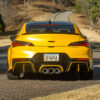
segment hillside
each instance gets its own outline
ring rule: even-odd
[[[30,0],[27,0],[26,1],[24,4],[23,0],[8,0],[8,2],[6,2],[3,0],[1,0],[0,3],[0,12],[2,15],[7,27],[6,26],[6,31],[14,31],[20,28],[22,24],[28,21],[36,21],[47,20],[46,18],[52,13],[60,12],[66,10],[66,7],[63,6],[55,3],[55,4],[49,0],[48,1],[47,3],[47,0],[31,0],[29,1],[31,2],[27,2]],[[68,3],[70,3],[69,1]]]

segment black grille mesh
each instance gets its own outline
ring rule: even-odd
[[[32,61],[36,70],[39,70],[40,66],[43,65],[61,65],[62,66],[65,71],[67,69],[65,68],[69,65],[68,64],[70,61],[69,57],[64,53],[59,53],[59,62],[45,62],[43,61],[44,55],[44,53],[39,53],[35,55],[32,59]],[[49,52],[49,54],[50,54],[50,53]]]

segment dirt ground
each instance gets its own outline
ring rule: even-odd
[[[87,37],[90,42],[100,42],[100,33],[95,31],[96,30],[91,30],[89,26],[89,20],[84,16],[80,14],[76,14],[74,13],[70,16],[70,20],[73,24],[74,23],[78,26],[80,30],[83,34],[84,35]]]
[[[34,1],[30,2],[32,3],[26,2],[24,6],[24,4],[20,4],[20,3],[14,5],[13,3],[13,8],[15,11],[15,15],[13,15],[13,21],[8,25],[6,29],[7,31],[11,31],[19,29],[25,22],[38,21],[43,21],[47,20],[47,19],[49,15],[50,17],[51,13],[61,12],[60,11],[67,9],[63,7],[61,7],[59,6],[50,2],[45,2],[41,1],[43,2],[39,1],[38,2],[36,1],[32,2]]]
[[[75,90],[74,90],[67,92],[56,94],[51,95],[44,97],[34,98],[36,99],[29,99],[32,100],[100,100],[100,85],[94,85],[94,86],[83,88]]]
[[[0,47],[6,46],[11,44],[11,40],[9,39],[2,39],[4,40],[0,39]]]

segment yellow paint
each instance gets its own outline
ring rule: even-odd
[[[25,64],[23,64],[23,72],[25,72]]]
[[[35,54],[40,53],[63,53],[67,54],[70,58],[88,58],[90,63],[90,66],[93,61],[92,53],[90,52],[92,52],[91,48],[89,48],[82,46],[69,46],[69,44],[74,42],[83,41],[85,40],[82,36],[77,26],[75,25],[74,24],[75,32],[80,35],[66,34],[52,34],[48,33],[44,34],[38,34],[24,35],[22,34],[26,33],[26,22],[18,33],[16,38],[14,39],[18,41],[23,41],[32,43],[35,46],[23,46],[13,47],[11,43],[11,45],[8,50],[8,66],[9,64],[8,70],[14,69],[12,68],[15,66],[12,66],[12,60],[15,58],[30,58],[34,57]],[[50,42],[47,41],[55,41],[54,43]],[[51,49],[50,46],[53,46]]]

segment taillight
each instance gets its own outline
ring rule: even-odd
[[[13,47],[20,46],[33,46],[33,44],[28,42],[18,41],[13,41],[12,44]]]
[[[75,42],[70,44],[69,46],[82,46],[89,47],[89,43],[86,41],[81,41],[79,42]]]

